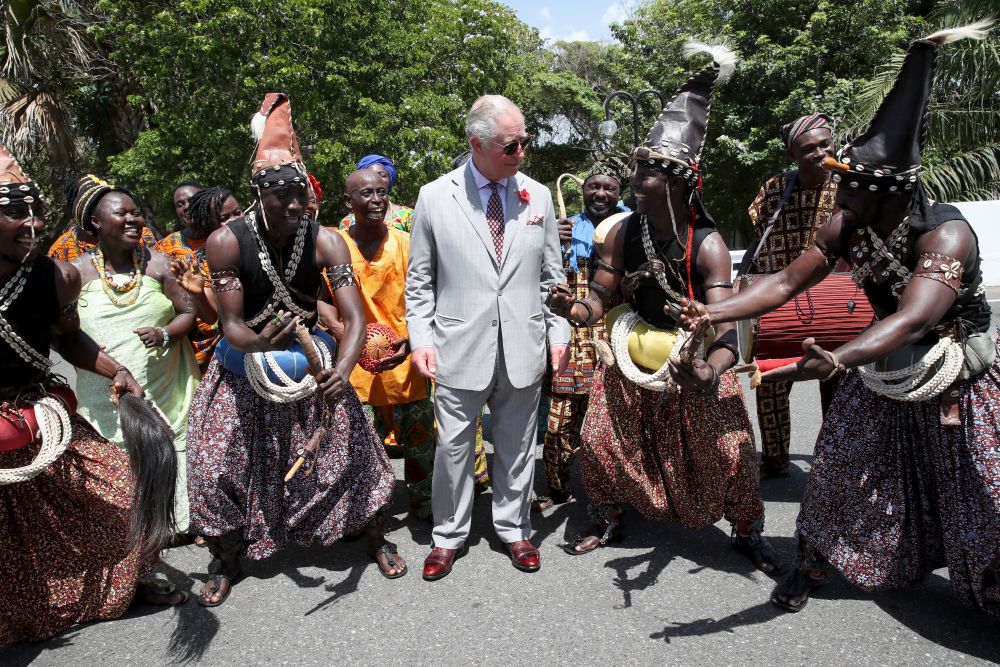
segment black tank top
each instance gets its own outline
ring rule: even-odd
[[[59,317],[59,308],[55,285],[56,267],[54,260],[46,256],[39,256],[34,262],[22,291],[3,314],[4,318],[19,336],[45,357],[49,357],[52,329]],[[0,339],[0,366],[3,370],[3,375],[0,379],[0,391],[23,388],[42,378],[46,374],[28,362],[24,361],[6,341]]]
[[[941,319],[941,323],[958,322],[966,335],[977,332],[984,333],[990,330],[991,309],[987,301],[985,291],[981,288],[982,278],[980,250],[977,237],[977,254],[974,266],[963,274],[957,299]],[[911,226],[912,242],[902,264],[912,272],[915,268],[919,258],[914,250],[917,240],[923,234],[934,230],[949,221],[960,220],[968,224],[967,220],[955,206],[934,202],[924,215],[919,227]],[[882,319],[896,312],[899,302],[891,290],[894,280],[886,280],[878,285],[869,279],[864,282],[864,290],[878,318]],[[853,265],[850,249],[856,226],[844,224],[841,229],[840,244],[841,256],[849,265]],[[921,343],[936,342],[937,333],[930,333]]]
[[[230,222],[228,227],[236,237],[239,244],[240,254],[239,272],[243,291],[245,320],[251,320],[266,307],[274,293],[274,286],[261,264],[258,245],[247,225],[250,215]],[[322,279],[316,263],[316,239],[319,227],[314,221],[309,221],[302,255],[295,273],[290,282],[288,291],[297,306],[307,311],[315,312]],[[260,236],[271,261],[280,277],[284,275],[284,267],[290,262],[294,238],[288,242],[279,255],[266,239],[261,229]],[[315,314],[302,324],[311,329],[316,323],[318,318]],[[266,319],[251,328],[258,333],[268,324]],[[288,309],[279,302],[275,310]]]
[[[666,329],[677,328],[677,322],[663,311],[669,297],[654,276],[640,280],[630,303],[641,318],[654,326]],[[678,293],[687,296],[687,262],[684,249],[676,238],[666,243],[657,240],[654,235],[652,240],[660,259],[667,265],[666,278],[671,288]],[[624,260],[626,273],[635,272],[647,259],[642,240],[641,214],[633,213],[626,221]],[[691,272],[695,298],[704,302],[704,280],[697,267],[700,246],[709,235],[717,231],[714,222],[706,216],[700,215],[696,220],[691,257]],[[680,232],[687,244],[686,228]]]

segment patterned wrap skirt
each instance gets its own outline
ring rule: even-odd
[[[313,435],[322,417],[321,399],[309,398],[286,404],[270,402],[257,394],[246,379],[229,372],[214,357],[197,391],[189,414],[187,459],[189,496],[192,531],[205,536],[222,536],[238,530],[245,540],[245,555],[253,560],[271,556],[288,543],[330,545],[345,535],[357,534],[390,502],[395,477],[382,443],[349,384],[334,413],[331,427],[319,447],[310,477],[300,472],[286,484],[283,479],[301,449]]]
[[[72,441],[64,454],[32,480],[0,486],[0,645],[48,639],[78,622],[117,618],[127,610],[135,594],[139,580],[152,569],[155,559],[140,556],[138,548],[129,545],[128,537],[133,486],[126,453],[97,434],[83,418],[72,416]],[[14,468],[29,464],[37,452],[37,445],[0,453],[0,468]]]
[[[694,529],[708,526],[721,519],[754,521],[764,516],[760,495],[755,443],[740,384],[732,372],[723,373],[716,395],[707,396],[686,391],[666,395],[639,387],[625,378],[617,368],[602,368],[597,371],[582,432],[580,466],[586,492],[594,504],[627,502],[648,519],[677,522]]]
[[[898,589],[920,580],[934,569],[947,565],[953,589],[964,604],[1000,617],[1000,359],[974,379],[960,384],[960,426],[941,426],[939,414],[940,398],[914,404],[885,399],[868,390],[856,370],[844,376],[818,436],[813,463],[797,523],[800,535],[816,548],[855,585],[870,591]]]

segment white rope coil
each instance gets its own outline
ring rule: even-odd
[[[0,469],[0,486],[28,481],[34,478],[60,457],[66,450],[71,440],[72,432],[69,413],[61,401],[51,396],[45,396],[38,399],[33,407],[38,424],[41,443],[39,452],[30,464],[18,468],[8,469]]]
[[[877,371],[874,364],[869,364],[858,369],[865,386],[878,395],[894,400],[908,402],[918,402],[930,399],[938,396],[957,379],[962,370],[965,358],[964,347],[950,336],[942,336],[939,340],[923,357],[913,364],[904,368],[892,371]],[[943,363],[935,370],[939,361]]]
[[[624,376],[630,381],[640,386],[657,392],[674,391],[678,389],[677,385],[669,375],[669,359],[678,359],[678,353],[686,340],[690,337],[691,333],[679,328],[672,348],[670,357],[660,368],[651,374],[643,372],[634,362],[629,354],[628,345],[629,336],[641,319],[634,311],[626,311],[616,319],[611,332],[611,348],[617,363]]]
[[[263,398],[276,403],[291,403],[313,395],[316,391],[317,385],[314,377],[308,374],[300,381],[293,380],[279,366],[270,352],[246,354],[244,359],[245,375],[255,392]],[[332,353],[323,338],[312,336],[322,360],[324,370],[332,367]],[[265,368],[265,362],[274,376],[278,378],[279,383],[272,382]],[[316,372],[323,369],[312,369]]]

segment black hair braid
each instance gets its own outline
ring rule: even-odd
[[[189,201],[187,213],[189,217],[192,230],[200,232],[207,237],[213,230],[214,226],[221,216],[221,210],[226,200],[233,196],[227,188],[217,186],[201,190],[192,195]]]

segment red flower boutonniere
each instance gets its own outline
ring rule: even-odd
[[[521,202],[526,203],[530,203],[530,193],[526,189],[522,189],[518,192],[518,196]]]

